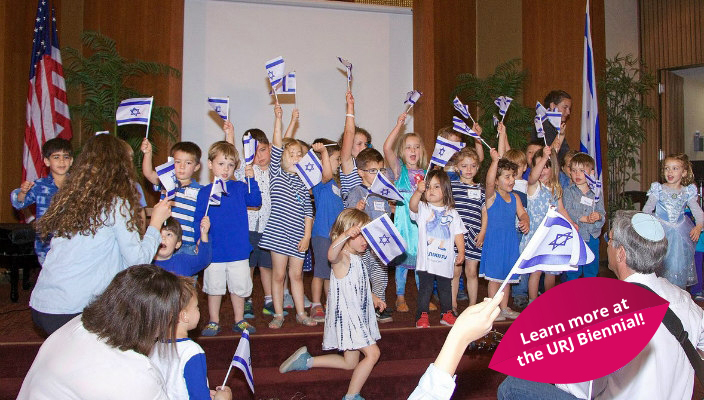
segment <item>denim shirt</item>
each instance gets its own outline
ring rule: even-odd
[[[48,177],[38,179],[34,181],[34,185],[26,194],[24,201],[20,202],[17,196],[22,192],[20,188],[14,189],[11,193],[11,203],[14,208],[20,210],[36,203],[36,218],[39,219],[45,214],[50,204],[53,197],[59,189],[54,182],[53,176],[50,173]],[[42,265],[49,250],[49,240],[44,241],[37,235],[35,239],[35,253],[38,257],[40,263]]]
[[[563,192],[563,203],[570,217],[577,226],[579,230],[580,237],[585,241],[589,241],[591,237],[598,238],[605,221],[605,215],[604,200],[597,201],[594,206],[586,205],[581,202],[582,197],[587,197],[593,201],[594,197],[594,192],[590,190],[585,194],[579,189],[575,183],[571,183]],[[592,224],[580,222],[579,219],[592,213],[594,211],[601,215],[601,219]]]

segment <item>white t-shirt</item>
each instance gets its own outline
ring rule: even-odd
[[[80,314],[52,334],[42,345],[22,385],[18,398],[38,400],[49,399],[141,399],[145,400],[160,399],[168,399],[162,376],[147,357],[131,350],[123,351],[109,345],[83,327]]]
[[[464,234],[467,230],[458,213],[455,209],[448,209],[444,207],[437,207],[420,201],[418,208],[418,213],[411,213],[411,217],[418,223],[418,248],[416,270],[424,271],[447,278],[453,278],[455,258],[455,235]]]

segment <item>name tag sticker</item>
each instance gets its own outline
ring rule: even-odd
[[[196,200],[198,194],[198,190],[194,188],[185,188],[184,193],[185,197],[190,198],[188,199]]]
[[[340,188],[335,185],[333,185],[332,188],[333,193],[338,196],[341,196],[341,193]]]
[[[385,207],[386,203],[382,201],[374,201],[374,210],[377,211],[381,211],[381,212],[385,211]]]
[[[468,189],[467,192],[468,198],[474,200],[480,200],[481,198],[481,191],[478,189]]]
[[[594,200],[585,196],[582,196],[580,202],[582,204],[588,206],[593,206]]]

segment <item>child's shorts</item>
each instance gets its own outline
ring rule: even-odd
[[[262,237],[263,233],[251,231],[249,231],[249,241],[253,248],[252,252],[250,253],[249,260],[249,264],[251,268],[258,267],[263,267],[271,269],[272,267],[272,263],[271,256],[270,252],[259,247],[259,243]]]
[[[330,279],[331,267],[328,258],[328,251],[331,245],[331,240],[325,237],[315,236],[311,240],[314,258],[314,277],[328,280]]]
[[[209,295],[225,295],[228,289],[232,293],[240,297],[247,297],[251,295],[253,287],[248,260],[240,260],[238,261],[216,263],[212,263],[204,270],[204,280],[203,291]]]

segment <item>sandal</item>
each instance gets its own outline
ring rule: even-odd
[[[284,318],[283,314],[274,314],[274,317],[268,326],[271,329],[280,329],[282,326],[284,322]]]
[[[306,326],[316,326],[317,322],[306,314],[305,312],[296,315],[296,321],[300,324]]]
[[[408,312],[409,310],[409,308],[405,300],[397,300],[396,303],[396,311],[401,312]]]

